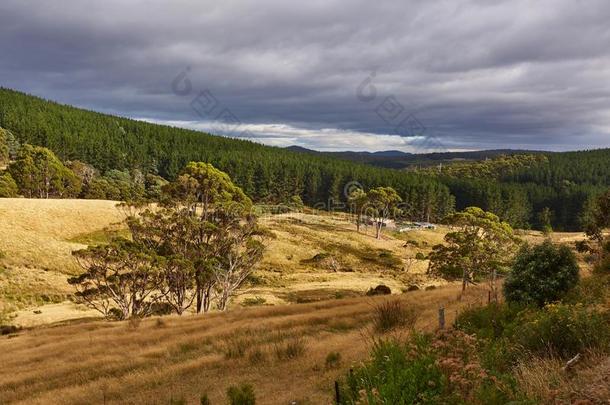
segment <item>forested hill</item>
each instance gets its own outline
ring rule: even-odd
[[[541,228],[545,226],[544,222],[549,220],[555,229],[572,231],[582,229],[582,220],[594,196],[610,188],[610,148],[589,151],[558,153],[504,155],[482,161],[470,162],[456,162],[452,164],[419,170],[420,174],[425,173],[442,181],[456,197],[456,207],[460,209],[473,205],[496,213],[515,226]]]
[[[437,221],[454,208],[477,206],[495,213],[516,227],[543,227],[542,213],[547,213],[555,230],[579,230],[589,201],[610,186],[610,149],[563,153],[531,153],[507,151],[467,152],[458,158],[473,160],[456,162],[454,154],[401,155],[398,151],[379,154],[358,154],[369,158],[355,162],[338,153],[332,155],[305,150],[290,150],[188,130],[112,116],[63,105],[19,92],[0,88],[0,127],[14,138],[13,142],[48,147],[64,161],[80,161],[92,166],[101,177],[96,185],[111,185],[112,190],[82,190],[80,196],[86,198],[124,198],[127,183],[134,182],[144,174],[158,175],[171,181],[190,160],[208,162],[228,173],[245,192],[257,202],[286,203],[299,195],[305,204],[321,208],[346,202],[345,194],[355,183],[367,189],[380,186],[390,186],[397,190],[411,219]],[[378,167],[370,161],[408,159],[426,162],[416,170],[400,170]],[[454,160],[436,169],[428,164]]]
[[[393,186],[412,209],[411,217],[438,219],[453,208],[454,201],[447,188],[436,179],[425,176],[369,166],[323,156],[305,154],[245,141],[207,134],[201,132],[148,123],[89,111],[60,104],[12,90],[0,88],[0,127],[7,129],[20,142],[49,148],[64,161],[78,160],[94,166],[101,174],[112,172],[113,178],[126,177],[135,170],[145,173],[153,173],[172,180],[189,161],[208,162],[224,171],[255,200],[277,203],[287,202],[295,195],[300,196],[307,205],[328,206],[329,199],[338,204],[345,201],[345,188],[356,182],[367,188],[382,186]]]
[[[318,152],[292,147],[304,153],[330,156],[380,167],[394,167],[436,178],[449,187],[456,200],[456,209],[462,209],[473,205],[495,213],[515,227],[524,228],[532,227],[540,230],[548,219],[556,230],[574,231],[582,229],[583,218],[593,197],[610,188],[610,149],[605,149],[571,152],[549,152],[518,150],[500,150],[469,152],[454,152],[419,154],[398,153],[391,151],[387,153],[347,152]]]
[[[295,146],[286,148],[296,151],[323,155],[329,157],[338,158],[385,168],[406,169],[411,170],[425,168],[433,166],[443,165],[466,161],[476,161],[495,158],[504,155],[527,154],[529,155],[546,153],[540,151],[518,150],[505,149],[491,150],[456,152],[409,153],[400,151],[356,152],[351,151],[337,152],[319,152]]]

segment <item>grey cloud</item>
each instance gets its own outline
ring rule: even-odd
[[[199,118],[188,105],[198,90],[210,89],[222,105],[230,109],[244,125],[268,129],[272,124],[293,128],[286,133],[260,131],[249,135],[269,144],[293,143],[316,149],[410,149],[409,140],[394,135],[396,122],[386,122],[374,112],[386,97],[393,96],[425,125],[428,134],[436,137],[450,149],[497,148],[501,147],[563,149],[610,146],[610,27],[610,4],[602,0],[481,1],[477,0],[414,1],[312,0],[307,2],[222,0],[170,2],[158,0],[109,1],[57,0],[38,2],[31,0],[4,0],[0,5],[0,84],[64,102],[107,112],[200,128],[209,127],[210,117]],[[188,65],[194,93],[183,98],[171,93],[171,80]],[[376,100],[367,103],[357,100],[356,88],[375,69]]]

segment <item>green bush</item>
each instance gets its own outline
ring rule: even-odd
[[[348,375],[342,390],[341,403],[346,404],[364,403],[371,404],[389,404],[402,405],[420,403],[441,403],[442,395],[447,386],[448,381],[436,364],[436,358],[432,352],[431,341],[429,337],[417,334],[412,338],[408,344],[402,344],[396,341],[379,341],[375,343],[370,361]]]
[[[229,405],[255,405],[255,394],[253,386],[246,383],[244,383],[239,386],[230,386],[227,390],[227,394],[229,401]]]
[[[504,378],[498,378],[483,368],[480,362],[477,339],[460,331],[438,332],[435,336],[413,333],[406,342],[395,340],[379,340],[374,342],[371,358],[367,363],[349,373],[342,386],[341,403],[378,405],[385,404],[504,404],[514,399],[514,390],[504,382]]]
[[[608,351],[610,342],[610,321],[607,313],[603,313],[580,304],[570,305],[561,304],[557,305],[552,304],[539,311],[529,311],[522,314],[514,331],[513,338],[514,342],[526,352],[543,357],[554,356],[565,358],[570,358],[589,349],[600,349]]]
[[[569,247],[564,245],[555,245],[548,240],[543,243],[533,247],[526,245],[521,248],[516,257],[511,271],[504,284],[504,295],[507,301],[528,304],[535,304],[541,307],[548,303],[555,302],[563,298],[569,291],[575,287],[579,279],[579,268],[575,256]]]
[[[525,306],[518,304],[507,304],[491,303],[490,305],[477,307],[469,308],[460,313],[456,319],[455,326],[466,333],[475,335],[481,339],[492,339],[507,335],[511,335],[514,328],[514,323],[521,312],[525,310]]]

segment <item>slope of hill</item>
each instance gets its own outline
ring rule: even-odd
[[[80,235],[94,234],[105,229],[112,233],[113,225],[124,218],[115,207],[115,202],[103,201],[13,199],[0,199],[0,250],[3,254],[0,264],[0,324],[2,316],[22,308],[34,308],[41,305],[64,302],[73,294],[73,288],[66,283],[67,275],[76,273],[78,269],[71,256],[72,251],[86,247],[85,240],[80,240]],[[82,308],[71,305],[77,317],[82,313]],[[43,315],[39,317],[41,322],[50,320]],[[32,309],[27,312],[32,314]]]
[[[298,305],[243,309],[201,316],[173,316],[134,322],[93,322],[25,331],[10,339],[0,337],[0,403],[33,404],[56,403],[60,397],[62,404],[96,403],[113,404],[166,404],[183,399],[189,404],[198,403],[200,395],[207,393],[212,404],[227,403],[225,392],[228,386],[245,382],[254,385],[258,404],[319,404],[332,403],[333,381],[352,365],[366,358],[371,336],[371,314],[378,303],[385,301],[385,296],[345,299]],[[458,309],[485,299],[486,292],[474,287],[462,302],[456,302],[459,286],[452,285],[432,291],[420,291],[401,295],[398,299],[419,312],[418,329],[431,331],[437,324],[438,305],[445,305],[449,323]],[[339,353],[340,359],[334,363],[325,362],[329,353]]]
[[[339,297],[359,296],[371,288],[383,283],[397,293],[413,285],[423,288],[431,284],[442,284],[442,281],[429,279],[425,274],[426,262],[413,260],[417,252],[427,252],[432,245],[440,243],[444,234],[444,230],[416,231],[409,234],[408,238],[421,243],[421,247],[404,247],[404,235],[386,233],[382,240],[376,240],[372,229],[357,233],[346,215],[321,213],[299,213],[265,216],[261,217],[261,223],[273,232],[275,238],[269,241],[267,251],[254,277],[236,300],[236,304],[266,304],[299,303]],[[9,323],[26,326],[97,315],[70,301],[74,290],[67,282],[67,276],[80,271],[70,252],[93,244],[104,243],[114,236],[125,236],[124,213],[115,207],[116,202],[92,200],[0,199],[0,249],[5,255],[0,261],[0,314],[10,318]]]
[[[448,194],[447,189],[435,180],[412,174],[364,165],[315,154],[305,154],[246,141],[217,136],[195,131],[165,126],[97,113],[63,105],[11,90],[0,88],[0,127],[10,130],[19,142],[48,147],[63,160],[80,160],[92,165],[103,173],[111,169],[130,170],[137,169],[142,172],[158,174],[172,180],[189,161],[207,162],[228,173],[234,182],[256,201],[288,202],[296,194],[308,205],[338,203],[346,199],[344,188],[355,181],[367,188],[379,186],[392,186],[405,196],[421,190],[432,189]]]

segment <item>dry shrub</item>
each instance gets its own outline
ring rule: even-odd
[[[238,386],[230,386],[227,390],[227,394],[229,401],[229,405],[255,405],[256,402],[254,389],[252,385],[244,383]]]
[[[573,368],[566,372],[563,368],[566,361],[558,358],[547,358],[533,357],[519,362],[514,369],[514,375],[521,391],[529,398],[542,403],[608,403],[610,399],[610,386],[606,383],[610,375],[610,357],[601,352],[588,352],[583,357]]]
[[[338,352],[331,352],[326,356],[325,365],[327,369],[332,369],[337,368],[340,366],[341,360],[341,354]]]
[[[528,398],[534,399],[543,403],[555,403],[559,392],[557,388],[568,384],[567,376],[561,369],[563,365],[561,361],[555,358],[544,358],[533,357],[519,362],[515,368],[515,376],[521,390]]]
[[[387,301],[376,306],[375,309],[373,319],[374,326],[376,331],[382,333],[388,332],[397,328],[413,328],[418,317],[417,311],[411,307],[407,307],[401,302],[397,300],[392,301]]]
[[[306,351],[306,343],[305,339],[301,336],[296,336],[298,337],[291,338],[285,341],[276,343],[274,347],[276,356],[278,360],[289,360],[297,358],[303,355]]]
[[[260,365],[261,363],[265,363],[267,360],[267,353],[260,348],[255,348],[255,349],[251,351],[248,357],[249,362],[253,365]]]
[[[249,346],[250,346],[250,342],[246,339],[241,337],[232,337],[227,340],[225,344],[225,348],[224,353],[226,359],[230,359],[243,358],[245,355]]]
[[[128,319],[128,321],[127,326],[128,330],[134,331],[138,329],[140,326],[142,320],[140,317],[134,316]]]

